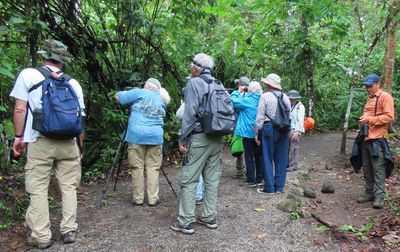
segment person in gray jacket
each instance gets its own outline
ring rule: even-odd
[[[291,117],[291,129],[289,147],[289,157],[288,166],[286,171],[290,172],[294,171],[298,169],[300,138],[300,136],[305,132],[304,128],[305,108],[300,99],[301,97],[298,91],[294,90],[290,90],[287,94],[290,100],[291,106],[290,119]]]
[[[178,221],[169,227],[175,231],[187,234],[193,234],[195,221],[210,229],[217,229],[216,216],[217,193],[221,174],[221,163],[220,165],[222,146],[223,140],[221,136],[216,136],[206,135],[203,131],[201,120],[205,106],[204,102],[208,91],[208,84],[205,80],[213,80],[212,71],[214,64],[212,57],[203,53],[195,55],[191,65],[191,77],[185,89],[185,106],[180,130],[179,145],[179,151],[185,155],[180,175],[180,186],[181,190],[179,208]],[[205,186],[203,201],[204,206],[201,215],[195,220],[195,194],[200,175],[202,175],[204,180]]]

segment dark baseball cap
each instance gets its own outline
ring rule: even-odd
[[[369,86],[379,82],[380,81],[380,77],[376,74],[372,74],[368,75],[364,80],[364,84],[366,85],[370,85]]]

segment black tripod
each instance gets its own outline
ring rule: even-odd
[[[115,191],[122,164],[123,154],[126,147],[126,142],[123,140],[125,139],[128,128],[128,121],[122,135],[120,139],[117,151],[114,157],[112,165],[110,169],[106,183],[103,189],[97,206],[95,207],[99,210],[102,206],[102,205],[105,195],[107,191],[108,185],[110,183],[117,160],[119,159],[118,163],[118,168],[115,182],[113,190]],[[178,196],[177,195],[175,191],[162,166],[160,168],[169,185],[173,192],[175,196],[176,197]]]

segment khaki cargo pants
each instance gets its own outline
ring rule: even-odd
[[[29,143],[27,151],[27,162],[25,168],[25,187],[30,196],[30,204],[26,213],[26,220],[28,225],[32,231],[31,236],[37,241],[42,243],[47,242],[51,239],[48,199],[48,188],[50,180],[51,171],[54,163],[56,177],[60,188],[62,199],[62,219],[60,225],[60,230],[62,234],[77,230],[78,226],[76,222],[77,208],[77,194],[76,190],[79,185],[81,177],[81,168],[79,152],[75,139],[61,140],[50,139],[46,137],[40,137],[35,143]]]
[[[162,160],[162,145],[146,145],[128,144],[128,159],[129,165],[132,170],[132,175],[133,192],[132,199],[133,203],[138,204],[144,204],[144,169],[146,169],[147,187],[147,195],[149,204],[156,204],[159,200],[159,171],[161,166]]]

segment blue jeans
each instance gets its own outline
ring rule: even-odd
[[[285,184],[286,176],[286,168],[288,159],[289,137],[289,133],[282,133],[273,127],[271,122],[265,122],[262,129],[262,148],[264,168],[264,186],[263,191],[270,193],[278,192],[282,192]]]
[[[196,200],[201,200],[203,197],[204,188],[205,186],[204,181],[202,175],[200,175],[198,185],[197,183],[196,196]]]
[[[251,182],[249,183],[261,181],[263,177],[263,171],[262,156],[261,147],[257,145],[254,138],[243,138],[244,152],[245,156],[246,170],[246,182]]]

